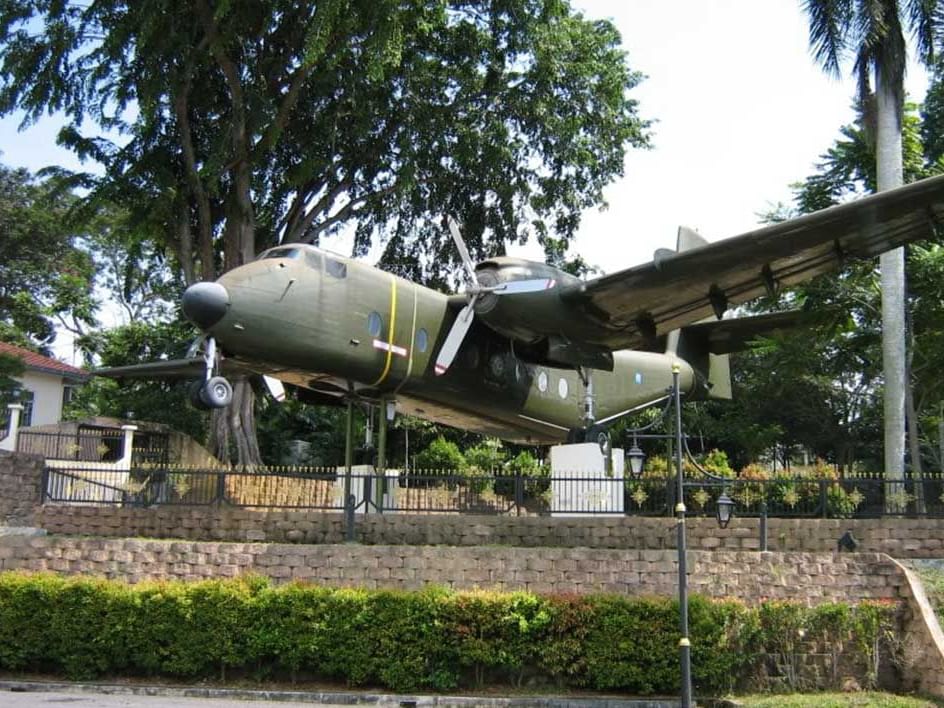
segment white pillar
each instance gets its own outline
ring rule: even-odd
[[[130,470],[133,451],[133,446],[134,432],[139,428],[135,425],[126,424],[121,426],[124,436],[123,441],[122,456],[118,465],[119,469]]]
[[[0,442],[0,449],[11,451],[15,451],[21,416],[24,406],[17,403],[12,403],[7,406],[9,411],[8,434]]]

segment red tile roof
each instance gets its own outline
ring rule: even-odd
[[[20,359],[27,369],[41,372],[59,374],[66,377],[84,379],[88,377],[88,373],[84,370],[70,365],[55,359],[43,356],[24,348],[0,341],[0,354],[5,354]]]

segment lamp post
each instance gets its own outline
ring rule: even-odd
[[[680,701],[682,708],[690,708],[692,691],[691,672],[691,646],[688,634],[687,548],[686,535],[686,508],[684,502],[684,477],[682,459],[681,398],[679,383],[680,366],[675,362],[672,366],[672,387],[675,412],[675,450],[677,478],[677,502],[675,508],[677,528],[678,574],[678,588],[680,615],[680,638],[678,643],[680,655],[681,681]]]
[[[678,590],[680,614],[680,628],[679,651],[681,675],[680,705],[684,708],[692,708],[691,643],[689,637],[688,610],[686,518],[686,508],[684,503],[683,438],[681,419],[680,365],[674,362],[672,369],[671,401],[675,410],[675,421],[674,435],[644,435],[648,438],[674,439],[677,494],[677,502],[675,508],[677,531],[678,571]],[[717,501],[716,518],[720,528],[726,528],[734,514],[735,503],[723,489]],[[645,455],[636,443],[636,435],[641,428],[634,432],[634,443],[626,455],[631,474],[637,479],[642,473]],[[703,474],[716,481],[727,481],[698,467]],[[766,550],[765,540],[762,550]]]

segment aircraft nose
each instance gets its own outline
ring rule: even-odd
[[[221,284],[214,282],[199,282],[187,288],[182,299],[182,309],[187,318],[202,329],[208,329],[218,322],[224,315],[229,305],[229,295],[226,289]]]

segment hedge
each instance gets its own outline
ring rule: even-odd
[[[54,673],[81,680],[107,675],[201,679],[238,675],[256,678],[307,678],[386,687],[395,691],[444,690],[494,683],[536,683],[646,695],[672,693],[678,690],[678,606],[670,599],[614,596],[537,596],[529,593],[455,592],[436,587],[417,592],[333,589],[297,583],[274,587],[261,578],[197,582],[155,582],[130,585],[115,581],[8,572],[0,574],[0,670]],[[694,685],[700,695],[721,693],[733,688],[740,678],[755,674],[769,658],[798,652],[797,643],[816,642],[806,650],[846,652],[864,679],[873,678],[878,659],[873,650],[894,622],[895,606],[869,603],[852,606],[832,604],[810,609],[795,604],[769,602],[752,609],[738,602],[692,597],[690,609]]]

